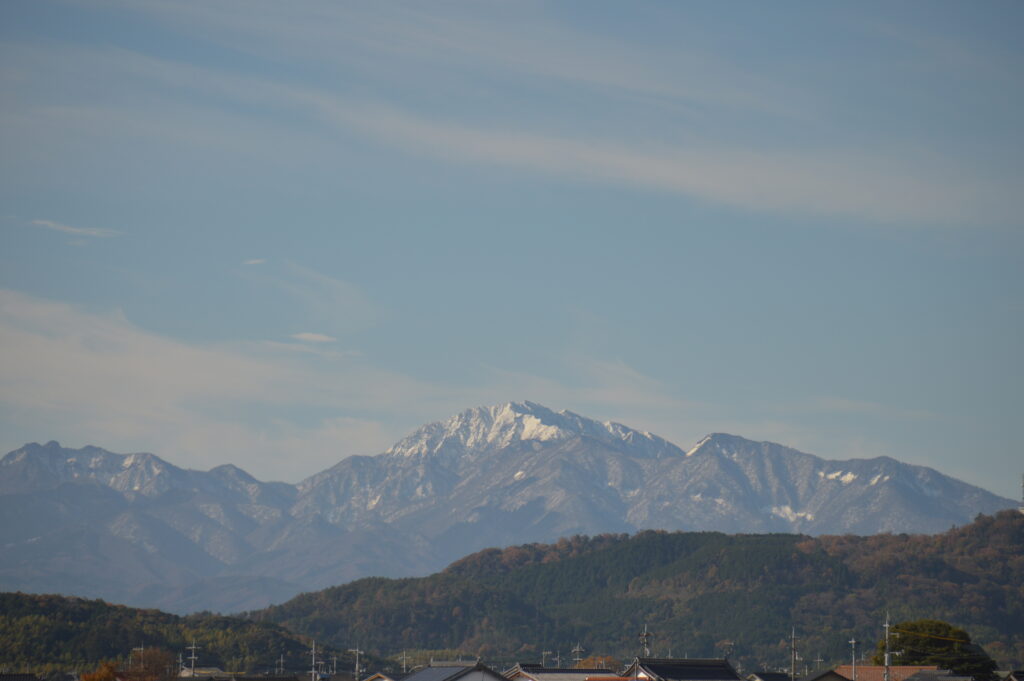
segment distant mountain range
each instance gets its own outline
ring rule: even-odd
[[[73,594],[180,612],[200,610],[235,611],[281,602],[297,593],[372,575],[396,577],[427,574],[479,548],[555,540],[577,534],[627,533],[642,529],[789,532],[815,534],[934,533],[1016,504],[925,467],[906,465],[887,457],[864,460],[829,461],[776,444],[721,434],[708,435],[688,451],[651,434],[526,402],[470,409],[445,421],[426,425],[377,456],[353,456],[295,485],[260,482],[236,466],[220,466],[207,472],[181,469],[151,454],[118,455],[95,447],[69,450],[54,442],[26,445],[0,459],[0,589]]]

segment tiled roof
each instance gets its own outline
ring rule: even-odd
[[[790,674],[783,672],[772,672],[762,671],[751,674],[746,678],[751,679],[757,678],[763,681],[790,681]]]
[[[615,674],[610,670],[603,668],[575,668],[545,667],[533,664],[520,664],[505,673],[506,678],[512,679],[525,677],[537,681],[585,681],[589,678],[598,676],[605,677]]]
[[[907,681],[972,681],[973,677],[969,676],[962,676],[954,675],[951,671],[939,669],[940,670],[922,670],[908,677]]]
[[[504,681],[504,677],[479,662],[461,663],[451,662],[434,663],[423,669],[412,673],[405,677],[402,681],[454,681],[473,672],[482,672],[486,675],[492,677],[497,681]]]
[[[902,666],[890,666],[890,681],[904,681],[918,672],[929,670],[938,670],[938,666],[922,666],[904,665]],[[856,665],[856,681],[884,681],[885,667],[880,665]],[[842,665],[835,668],[837,673],[849,679],[853,679],[853,665]]]
[[[804,677],[798,681],[851,681],[847,677],[843,676],[834,670],[825,670],[808,677]]]
[[[648,675],[660,681],[740,681],[740,677],[728,661],[724,659],[690,659],[668,658],[640,658],[633,663],[639,665],[640,669]]]
[[[456,667],[440,666],[429,666],[421,670],[417,671],[406,677],[406,681],[451,681],[466,673],[472,667],[460,666]]]

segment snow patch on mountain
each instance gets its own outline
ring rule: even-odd
[[[860,476],[852,472],[837,471],[825,474],[822,470],[817,473],[821,478],[829,480],[837,480],[845,484],[850,484]]]
[[[804,520],[813,521],[815,517],[813,513],[799,511],[795,511],[788,505],[774,506],[770,510],[773,515],[794,523],[800,520]]]

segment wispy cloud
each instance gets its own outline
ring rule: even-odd
[[[319,333],[304,332],[300,333],[292,334],[291,337],[297,340],[314,343],[328,343],[335,342],[337,339],[331,336]]]
[[[0,430],[30,439],[60,439],[134,451],[142,449],[161,452],[182,465],[204,468],[233,460],[263,478],[290,479],[320,470],[351,454],[379,452],[401,433],[367,412],[390,412],[436,391],[412,378],[372,367],[354,357],[297,354],[260,343],[191,344],[140,329],[117,311],[98,313],[8,290],[0,290],[0,342],[6,358],[0,365]],[[281,459],[281,452],[301,453],[301,461]],[[310,419],[306,413],[325,414],[321,419]],[[274,415],[253,419],[253,413]]]
[[[390,57],[406,65],[421,64],[439,68],[471,65],[488,71],[557,82],[562,85],[598,88],[605,95],[641,96],[648,105],[660,102],[674,106],[695,103],[804,117],[806,93],[740,67],[717,54],[673,45],[669,49],[617,40],[608,35],[596,36],[565,27],[538,8],[519,3],[515,11],[492,13],[465,7],[367,6],[312,1],[302,11],[284,10],[276,3],[259,0],[243,5],[194,5],[148,0],[137,2],[109,0],[127,10],[147,13],[184,30],[207,36],[213,33],[237,49],[263,54],[270,48],[292,59],[312,59],[321,64],[349,64],[358,61],[382,74]]]
[[[376,366],[355,353],[295,352],[291,346],[254,342],[211,344],[188,343],[141,329],[116,311],[99,313],[9,290],[0,290],[0,342],[6,357],[0,365],[0,429],[11,437],[64,440],[125,451],[154,450],[183,465],[201,468],[232,460],[260,477],[292,480],[321,470],[350,455],[378,453],[420,423],[446,417],[468,406],[492,404],[514,399],[531,399],[594,416],[619,420],[669,436],[664,429],[686,407],[658,382],[619,362],[584,361],[578,377],[566,384],[550,378],[494,369],[470,384],[423,380]],[[296,334],[310,337],[296,347],[327,337],[321,334]]]
[[[265,264],[267,261],[264,259],[251,259],[243,261],[242,265],[252,266]]]
[[[910,222],[947,224],[982,219],[1011,220],[1016,213],[1017,203],[1014,178],[969,179],[939,159],[908,158],[848,150],[812,151],[743,149],[705,142],[686,148],[654,148],[644,144],[630,145],[440,123],[382,107],[372,113],[320,97],[324,111],[342,124],[360,127],[388,144],[404,144],[408,150],[454,161],[499,164],[589,180],[677,193],[752,210],[813,215],[853,217],[886,223]]]
[[[75,227],[48,220],[36,219],[29,223],[36,227],[81,237],[106,238],[118,236],[122,233],[110,229]]]
[[[383,101],[371,101],[320,88],[296,86],[261,78],[195,67],[120,50],[75,49],[73,59],[54,60],[53,56],[37,56],[42,61],[50,60],[54,69],[84,68],[88,63],[101,72],[123,74],[144,88],[160,82],[190,101],[211,101],[209,94],[246,104],[246,111],[276,112],[287,109],[318,128],[326,145],[336,143],[333,133],[338,131],[357,135],[396,150],[448,163],[509,167],[568,178],[576,181],[616,185],[676,194],[757,212],[857,219],[884,224],[974,225],[991,222],[1011,224],[1019,217],[1019,178],[965,165],[940,153],[905,148],[899,140],[880,138],[874,147],[860,141],[845,147],[840,138],[829,148],[764,142],[739,145],[723,134],[706,131],[686,135],[687,142],[665,142],[662,136],[652,140],[635,131],[610,137],[581,131],[573,134],[532,121],[521,128],[446,114],[427,114]],[[265,133],[272,117],[247,115],[233,132],[222,109],[210,108],[218,130],[227,131],[214,143],[250,155],[277,136]],[[282,135],[311,135],[311,128],[278,123]],[[97,121],[106,120],[103,110],[92,112]],[[144,122],[149,111],[129,117]],[[110,110],[111,117],[126,116],[124,111]],[[176,123],[160,119],[160,129]],[[247,137],[231,144],[232,134]],[[79,111],[67,117],[80,122]]]

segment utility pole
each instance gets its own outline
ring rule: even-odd
[[[552,651],[551,651],[546,650],[542,651],[542,667],[546,667],[546,658],[547,656],[552,654]]]
[[[317,681],[317,665],[316,654],[315,641],[313,639],[311,649],[311,660],[310,677],[311,681]]]
[[[790,672],[791,681],[796,681],[796,665],[797,655],[796,644],[797,638],[795,635],[795,627],[793,627],[791,633],[791,659]],[[889,681],[888,678],[884,681]]]
[[[584,650],[578,641],[576,645],[572,650],[574,657],[574,661],[577,667],[579,667],[582,661],[582,654]]]
[[[891,681],[890,668],[890,643],[889,639],[890,635],[890,625],[889,614],[887,610],[884,628],[885,632],[884,641],[884,681]]]
[[[277,662],[277,671],[276,669],[278,675],[283,675],[284,671],[284,657],[282,653]]]
[[[849,642],[851,646],[852,664],[852,677],[851,681],[856,681],[857,677],[857,668],[856,661],[857,663],[856,652],[856,646],[858,642],[855,638],[851,638]]]
[[[195,664],[197,657],[196,653],[197,647],[193,638],[191,645],[185,648],[190,651],[189,659],[190,663],[190,676],[194,678],[195,676]]]
[[[404,649],[402,652],[402,668],[403,674],[408,672],[407,671],[407,657],[406,652]]]
[[[355,681],[360,681],[360,655],[363,651],[359,650],[358,646],[354,649],[350,649],[347,651],[355,654]]]

